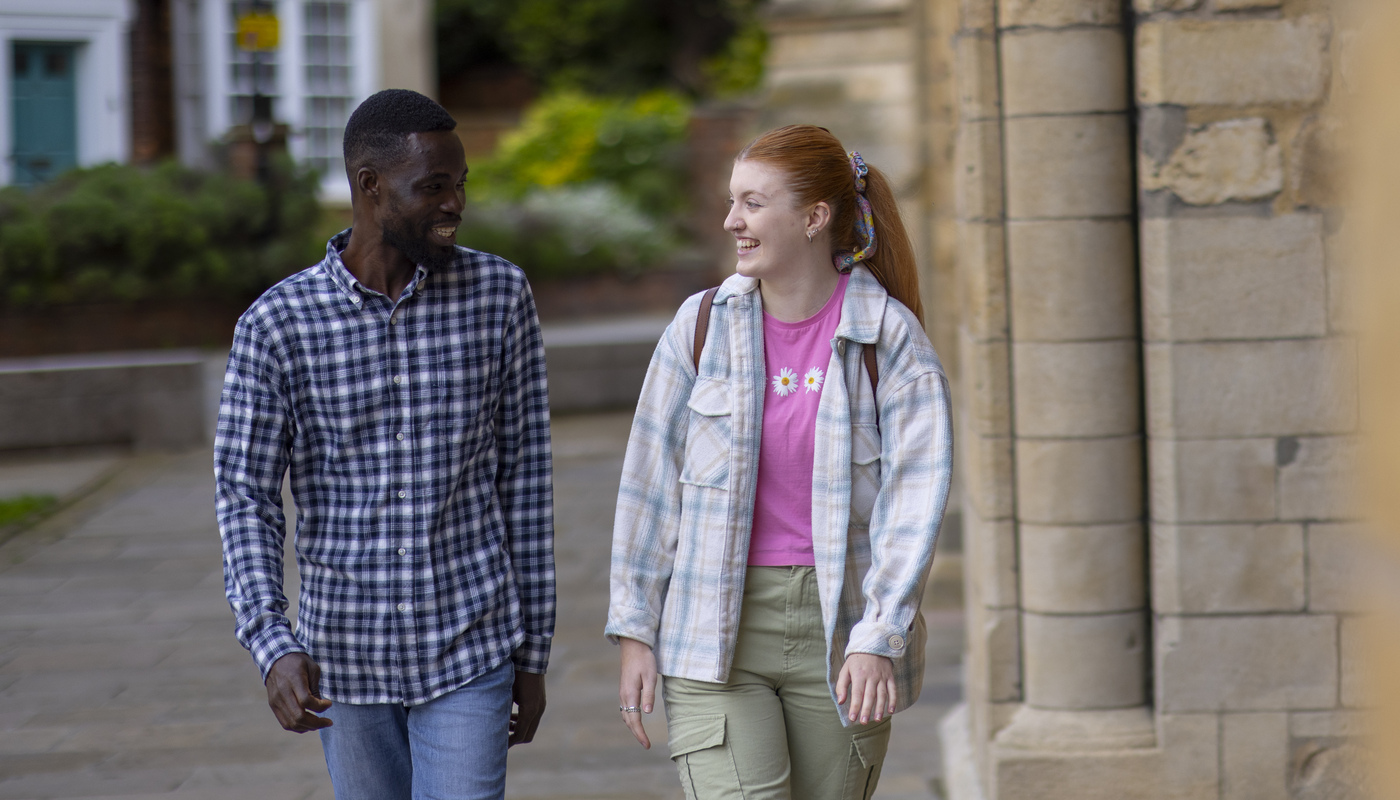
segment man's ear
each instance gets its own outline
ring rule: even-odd
[[[355,178],[355,186],[358,193],[373,201],[377,202],[379,195],[379,177],[376,171],[368,167],[361,167],[357,172]]]

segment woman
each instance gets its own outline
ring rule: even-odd
[[[641,714],[652,712],[658,672],[664,680],[670,750],[689,798],[868,799],[877,784],[893,714],[915,702],[922,681],[925,628],[918,608],[946,503],[951,470],[951,437],[946,377],[923,330],[913,253],[887,179],[821,127],[788,126],[762,135],[738,154],[730,181],[731,209],[724,226],[737,238],[737,273],[708,298],[692,297],[682,306],[652,358],[629,440],[615,520],[608,636],[622,645],[621,715],[640,743],[650,747]]]

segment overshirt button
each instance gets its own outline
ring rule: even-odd
[[[403,612],[407,610],[407,604],[404,603],[400,603],[396,606],[398,611]]]
[[[400,441],[404,440],[404,435],[403,433],[399,433],[396,435],[396,439]]]
[[[398,497],[402,499],[402,498],[406,498],[406,491],[402,490],[401,489],[398,493]]]
[[[361,303],[361,298],[357,295],[351,297],[352,303],[357,304]]]
[[[402,380],[402,376],[397,375],[393,377],[393,381],[395,385],[401,384]]]
[[[397,317],[395,316],[391,316],[390,323],[392,325],[396,325],[398,321]]]
[[[905,638],[897,634],[889,637],[888,643],[892,650],[902,650],[905,645]]]
[[[399,548],[397,552],[398,552],[398,555],[402,556],[406,555],[406,551],[407,552],[405,548]]]

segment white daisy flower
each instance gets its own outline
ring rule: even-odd
[[[816,367],[812,367],[806,374],[803,379],[803,385],[807,392],[816,392],[820,390],[824,377],[823,371]]]
[[[791,393],[796,391],[798,387],[796,373],[788,368],[782,368],[778,374],[772,378],[772,386],[775,393],[781,397],[785,397]]]

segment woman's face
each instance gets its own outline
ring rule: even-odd
[[[818,245],[809,242],[806,233],[810,224],[810,214],[796,208],[783,174],[779,170],[758,162],[743,160],[735,163],[730,183],[730,209],[723,227],[736,238],[738,274],[762,280],[792,276],[800,273]]]

